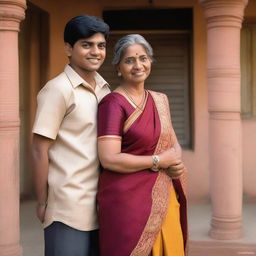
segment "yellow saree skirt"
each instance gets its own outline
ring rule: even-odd
[[[171,189],[170,196],[167,214],[162,227],[153,246],[151,256],[184,256],[184,252],[183,239],[181,227],[180,222],[180,214],[179,210],[180,206],[177,200],[176,193],[173,185]]]

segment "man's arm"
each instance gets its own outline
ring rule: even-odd
[[[45,211],[47,203],[48,191],[48,172],[49,162],[48,153],[49,149],[53,142],[53,140],[46,137],[39,135],[35,134],[33,135],[32,146],[32,164],[34,175],[34,185],[36,194],[37,202],[37,209],[36,207],[37,216],[42,223],[44,221]]]

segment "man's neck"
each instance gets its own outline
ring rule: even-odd
[[[70,63],[70,65],[80,77],[84,80],[94,89],[95,89],[96,85],[95,77],[96,75],[96,71],[88,71],[81,69],[78,68],[73,66]]]

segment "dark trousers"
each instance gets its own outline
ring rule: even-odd
[[[44,230],[45,246],[45,256],[99,256],[98,239],[98,230],[88,231],[83,231],[77,230],[66,225],[60,222],[54,222]]]

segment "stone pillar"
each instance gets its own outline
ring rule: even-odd
[[[20,22],[25,18],[26,0],[0,0],[0,256],[17,256],[21,254],[19,227],[19,130],[20,126],[19,115],[19,84],[18,61],[18,35]]]
[[[209,122],[209,146],[210,180],[210,190],[212,206],[212,213],[211,228],[209,233],[212,238],[219,239],[235,239],[241,237],[242,233],[242,154],[241,131],[240,104],[240,31],[245,7],[248,0],[199,0],[203,8],[206,19],[207,29],[207,46],[208,62],[207,66],[208,76],[208,98],[209,102],[208,107],[210,119]]]

